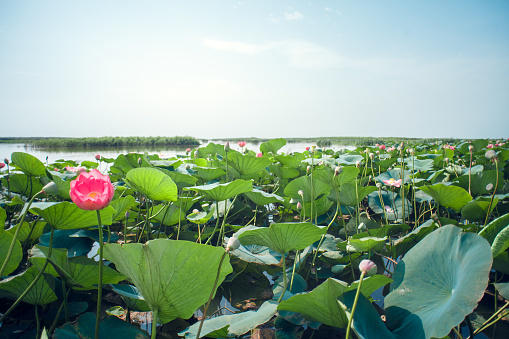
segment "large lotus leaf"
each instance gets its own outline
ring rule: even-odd
[[[185,190],[192,190],[200,193],[207,199],[215,201],[221,201],[229,199],[235,196],[252,190],[252,182],[239,179],[231,182],[222,184],[216,183],[207,185],[188,187],[185,188]]]
[[[287,144],[286,140],[282,138],[277,138],[279,139],[273,139],[266,142],[261,143],[260,146],[260,151],[264,153],[273,152],[271,153],[277,154],[278,150],[279,150],[284,146]]]
[[[494,240],[492,244],[492,253],[493,257],[496,257],[506,250],[509,246],[509,226],[501,230],[497,235]]]
[[[0,208],[0,225],[4,225],[5,223],[6,217],[7,219],[7,214],[5,210],[1,207]],[[5,228],[1,227],[0,227],[0,232]]]
[[[499,232],[500,232],[509,225],[509,213],[499,217],[492,221],[479,232],[479,236],[480,235],[486,239],[489,243],[491,245],[495,239]]]
[[[224,315],[208,319],[203,322],[203,326],[200,334],[200,338],[205,336],[214,338],[235,337],[240,336],[246,333],[260,325],[265,323],[271,319],[277,312],[277,303],[271,300],[263,303],[257,311],[250,311],[229,315]],[[196,338],[197,333],[200,323],[198,322],[178,334],[187,338],[192,339]],[[227,328],[224,334],[220,336],[216,336],[216,331]]]
[[[347,154],[343,155],[340,155],[336,160],[336,161],[338,164],[349,165],[356,165],[357,161],[363,161],[364,159],[365,158],[361,155],[359,155],[351,154],[353,155]]]
[[[388,220],[395,220],[403,218],[403,201],[400,195],[394,192],[390,191],[382,190],[380,194],[376,190],[368,195],[368,202],[370,207],[375,213],[384,215],[384,210]],[[405,197],[405,219],[411,214],[413,209],[411,203]]]
[[[69,200],[70,200],[70,182],[72,181],[66,181],[57,176],[53,176],[53,181],[56,185],[58,189],[58,196],[64,199]]]
[[[36,207],[30,209],[44,219],[47,223],[57,229],[64,230],[82,228],[98,225],[97,215],[96,211],[88,211],[80,209],[77,205],[69,202],[62,202],[43,209]],[[110,206],[100,210],[101,222],[104,225],[112,225],[112,216],[116,211]]]
[[[313,202],[313,215],[314,217],[323,215],[325,213],[334,205],[334,202],[330,200],[327,196],[323,196]],[[303,208],[301,213],[305,214],[306,218],[310,217],[311,215],[311,203],[304,203]],[[345,212],[346,207],[344,206],[340,206],[342,207],[342,211]]]
[[[146,303],[143,297],[135,286],[128,284],[110,284],[114,292],[120,295],[122,299],[125,303],[128,308],[135,311],[142,312],[146,312],[150,311],[150,307]]]
[[[213,180],[226,174],[226,172],[222,169],[218,168],[214,168],[198,167],[198,166],[193,168],[197,173],[197,175],[205,181],[208,181]]]
[[[141,159],[141,167],[150,167],[152,166],[147,158],[144,154],[134,153],[130,153],[128,154],[121,154],[116,158],[114,162],[114,166],[122,171],[122,172],[127,173],[131,170],[135,168],[140,168],[139,161]]]
[[[490,213],[493,211],[497,205],[499,199],[495,198],[491,203],[491,198],[483,197],[479,197],[476,199],[471,201],[464,206],[461,210],[461,214],[464,219],[472,221],[477,222],[485,220],[487,213],[488,215],[488,208]]]
[[[19,231],[17,240],[21,243],[34,240],[40,237],[42,234],[46,225],[46,222],[37,220],[35,220],[30,223],[25,221],[21,226],[18,223],[16,226],[9,228],[8,232],[13,235],[18,227],[21,227]]]
[[[437,184],[429,186],[424,186],[418,187],[427,194],[433,197],[434,200],[440,205],[448,208],[452,208],[455,212],[459,212],[463,206],[473,199],[472,198],[465,189],[455,186],[447,186],[443,184]]]
[[[470,175],[470,187],[472,196],[486,194],[490,194],[495,186],[497,178],[497,174],[495,170],[491,170],[487,171],[483,171]],[[457,178],[458,185],[468,191],[469,183],[468,168],[467,173]],[[502,177],[504,175],[501,173],[498,174]],[[486,188],[490,188],[491,183],[491,189],[489,190]]]
[[[426,159],[422,160],[414,159],[412,162],[412,158],[405,158],[404,160],[407,165],[407,167],[413,171],[419,171],[424,172],[426,171],[433,170],[434,161],[431,159]]]
[[[320,239],[322,235],[326,233],[326,228],[321,228],[309,223],[275,223],[268,227],[261,227],[257,229],[249,230],[242,233],[237,236],[242,245],[249,245],[253,244],[265,246],[281,254],[283,254],[292,250],[301,250]]]
[[[361,202],[367,195],[377,190],[377,186],[368,186],[364,187],[356,185],[356,183],[346,183],[341,187],[341,191],[339,193],[339,201],[341,205],[351,206],[355,206]]]
[[[30,154],[22,152],[13,152],[11,156],[12,162],[23,172],[27,175],[37,177],[46,175],[46,169],[43,163],[38,159],[34,156]]]
[[[31,262],[41,269],[46,257],[48,259],[60,277],[62,279],[75,290],[91,290],[96,289],[99,279],[99,263],[92,259],[82,256],[78,256],[70,258],[67,255],[67,251],[63,249],[53,249],[50,257],[48,257],[49,249],[50,248],[36,245],[31,251]],[[116,283],[120,281],[125,280],[124,276],[108,266],[103,266],[103,284]]]
[[[409,326],[422,326],[426,338],[436,337],[441,338],[447,335],[453,327],[461,323],[467,315],[473,311],[482,297],[487,286],[492,262],[491,250],[488,242],[475,233],[464,233],[460,228],[450,225],[439,228],[427,236],[410,250],[396,266],[393,275],[394,283],[390,285],[392,291],[385,299],[385,307],[388,327],[393,330]]]
[[[252,245],[241,246],[237,249],[230,252],[232,256],[236,257],[246,262],[250,262],[255,263],[261,265],[279,265],[281,261],[282,256],[278,253],[271,250],[267,246]]]
[[[405,183],[413,181],[412,180],[411,175],[411,172],[407,170],[403,170],[403,178],[401,175],[401,170],[399,169],[395,169],[382,173],[373,179],[383,184],[383,181],[386,180],[395,179],[393,180],[405,179],[403,180]]]
[[[11,192],[19,193],[28,197],[32,191],[31,197],[37,193],[42,190],[43,186],[37,179],[32,178],[30,186],[30,181],[28,175],[16,173],[16,174],[11,173],[9,176],[9,183]],[[2,180],[3,186],[8,187],[6,176]]]
[[[174,181],[177,186],[178,190],[182,189],[183,187],[194,186],[198,180],[198,179],[192,176],[186,172],[187,173],[181,173],[176,171],[172,171],[165,169],[160,169],[161,171],[167,175]]]
[[[300,175],[300,171],[298,169],[291,167],[281,166],[279,164],[275,165],[269,165],[269,169],[270,173],[273,173],[274,175],[283,179],[287,179],[294,178]]]
[[[23,257],[23,253],[21,245],[19,241],[15,240],[14,247],[8,262],[2,274],[6,276],[14,271],[19,265]],[[7,253],[11,243],[13,239],[13,235],[10,233],[5,231],[3,227],[0,227],[0,265],[2,265],[7,257]]]
[[[24,302],[34,305],[44,305],[57,300],[57,297],[54,291],[55,283],[54,277],[49,274],[44,273],[34,286],[22,300]],[[13,295],[16,299],[22,295],[30,284],[34,281],[35,277],[41,272],[37,267],[32,266],[22,273],[0,281],[0,290],[4,290]]]
[[[134,338],[138,339],[149,338],[148,333],[133,325],[114,316],[107,316],[100,321],[99,330],[99,338]],[[67,323],[59,329],[58,327],[52,337],[53,339],[91,339],[95,337],[95,333],[96,315],[91,312],[87,312],[79,317],[77,321],[72,323]]]
[[[155,216],[153,219],[166,226],[171,226],[179,223],[179,221],[185,220],[187,210],[182,209],[180,212],[179,207],[175,204],[171,204],[170,206],[160,205],[154,206],[151,210],[150,214]]]
[[[396,258],[405,253],[409,250],[416,244],[421,241],[424,237],[431,233],[438,226],[431,220],[429,220],[424,223],[411,232],[404,236],[394,241],[393,242],[391,247],[392,249],[393,257]]]
[[[244,193],[247,197],[257,205],[260,206],[264,206],[273,203],[277,203],[277,202],[281,203],[285,200],[283,198],[275,194],[271,194],[257,189],[253,189],[252,191]]]
[[[125,213],[131,209],[136,203],[135,199],[133,196],[129,195],[130,196],[122,197],[112,201],[110,205],[115,211],[115,212],[112,217],[113,222],[114,221],[121,220],[125,219]]]
[[[353,328],[359,339],[366,339],[377,338],[382,339],[413,338],[418,339],[422,337],[411,335],[396,335],[392,333],[381,319],[379,314],[368,300],[363,294],[359,294],[357,305],[353,318]],[[352,290],[343,294],[339,298],[344,305],[351,311],[355,299],[356,291]]]
[[[213,289],[217,274],[220,260],[224,253],[223,247],[215,247],[184,241],[178,241],[166,239],[149,240],[146,244],[108,244],[104,246],[104,257],[114,263],[119,271],[127,276],[130,281],[137,287],[152,311],[158,310],[158,316],[162,323],[166,323],[178,317],[188,319],[201,306],[206,303]],[[227,255],[222,264],[218,281],[218,287],[227,275],[233,271]]]
[[[54,230],[53,235],[53,248],[61,248],[67,249],[69,257],[79,256],[83,255],[87,255],[93,247],[94,240],[88,237],[74,237],[77,230],[73,229],[71,230]],[[41,235],[39,239],[39,245],[42,246],[48,247],[51,235],[50,232]]]
[[[509,298],[509,282],[505,282],[507,283],[494,283],[494,285],[502,297],[506,299],[507,301]]]
[[[312,201],[323,195],[328,195],[331,189],[329,185],[322,181],[317,179],[311,180],[311,176],[303,176],[293,180],[285,187],[284,191],[285,195],[297,200],[302,201],[306,204],[308,204]],[[298,192],[303,191],[303,197]],[[313,192],[311,192],[311,188],[313,188]]]
[[[275,160],[279,161],[283,166],[287,167],[298,168],[300,165],[301,161],[305,159],[305,155],[301,153],[294,153],[296,154],[288,155],[276,155]]]
[[[261,171],[271,163],[270,159],[266,157],[258,157],[250,155],[243,155],[237,152],[229,152],[227,160],[229,166],[233,167],[240,175],[245,176],[252,174],[255,174]]]
[[[330,326],[344,328],[348,323],[348,319],[344,309],[344,305],[337,299],[347,288],[346,283],[340,281],[329,277],[327,280],[308,293],[295,295],[288,299],[281,302],[278,307],[278,310],[282,310],[300,313],[306,318],[312,321],[320,322]]]
[[[387,237],[381,238],[373,237],[365,237],[358,239],[350,238],[346,241],[337,245],[338,248],[343,251],[352,253],[357,252],[367,252],[376,246],[381,244],[385,244]]]
[[[150,200],[176,201],[178,197],[178,193],[177,186],[173,180],[161,170],[154,168],[135,168],[128,172],[125,179],[133,189],[146,195]]]

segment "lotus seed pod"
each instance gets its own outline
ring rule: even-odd
[[[58,186],[52,181],[50,182],[44,186],[42,190],[45,194],[50,195],[57,195],[58,193]]]
[[[493,185],[494,184],[490,183],[488,185],[487,183],[486,190],[489,191],[492,189],[493,189]]]
[[[376,265],[373,261],[365,259],[366,260],[362,260],[359,265],[359,270],[365,274],[368,275],[372,275],[376,273],[376,269],[377,269]]]
[[[229,238],[226,248],[227,251],[232,251],[237,249],[240,247],[240,243],[238,239],[234,236],[233,236]]]

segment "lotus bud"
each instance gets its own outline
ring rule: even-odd
[[[186,154],[189,154],[191,152],[191,148],[187,148],[186,150]]]
[[[238,239],[234,236],[233,236],[229,238],[226,248],[226,251],[232,251],[237,249],[240,247],[240,243]]]
[[[192,213],[195,214],[199,213],[199,210],[197,209],[193,209]]]
[[[386,146],[382,144],[382,145],[379,146],[379,149],[383,151],[386,149]]]
[[[488,143],[487,148],[492,148],[495,146],[493,144],[489,144]]]
[[[375,146],[379,147],[380,146],[379,143],[376,143]]]
[[[0,163],[0,169],[4,168],[6,165],[4,163]]]
[[[337,166],[335,169],[335,174],[333,175],[337,176],[337,175],[342,173],[343,170],[342,170],[341,166]]]
[[[474,146],[473,145],[469,145],[468,148],[469,152],[473,152],[474,148]]]
[[[490,183],[488,185],[487,183],[486,190],[489,191],[492,189],[493,189],[493,185],[494,184]]]
[[[306,168],[306,170],[308,173],[311,169],[311,166],[308,165]]]
[[[444,160],[447,164],[449,162],[449,158],[445,158]]]
[[[58,186],[52,181],[50,182],[44,186],[42,190],[45,194],[50,195],[57,195],[58,193]]]
[[[411,155],[415,155],[415,150],[414,149],[410,149],[409,152]]]
[[[362,260],[359,265],[359,270],[366,275],[371,275],[376,273],[376,269],[377,269],[376,265],[373,261],[365,259],[366,260]]]
[[[126,211],[125,214],[125,219],[128,220],[130,216],[130,215],[129,211]]]
[[[310,147],[308,146],[304,148],[306,149],[304,150],[309,151],[310,149]]]
[[[361,222],[358,227],[359,230],[361,231],[365,231],[367,229],[366,225],[362,222]]]
[[[496,152],[493,150],[489,150],[485,153],[485,157],[489,160],[490,160],[496,156]]]
[[[264,153],[260,152],[256,154],[256,157],[261,157],[264,155],[262,154]]]
[[[297,193],[302,197],[303,197],[303,190],[299,190]]]
[[[381,153],[379,152],[381,151],[377,150],[376,153],[378,155]]]
[[[399,151],[401,151],[403,148],[400,146],[398,146],[397,149]]]
[[[230,145],[229,142],[226,142],[224,146],[225,153],[226,151],[227,153],[230,149]]]
[[[76,171],[77,175],[79,176],[81,173],[86,172],[86,168],[82,167],[78,167]]]
[[[455,146],[450,146],[450,149],[454,151],[455,150]]]
[[[369,156],[371,160],[374,160],[374,153],[369,153]]]
[[[100,154],[96,154],[95,157],[95,159],[99,161],[101,159],[101,155]]]
[[[9,165],[9,161],[6,157],[4,160],[4,161],[6,165]]]
[[[362,160],[358,160],[356,163],[356,167],[360,168],[358,167],[360,167],[362,162],[360,161]]]
[[[366,154],[370,152],[369,148],[367,148],[364,150],[364,154],[365,152]]]
[[[376,185],[376,186],[379,190],[383,185],[379,182],[377,182]]]
[[[241,146],[241,148],[246,146],[246,142],[244,141],[239,141],[238,144],[240,148]]]
[[[297,202],[297,209],[300,209],[298,210],[302,209],[302,205],[301,202]]]

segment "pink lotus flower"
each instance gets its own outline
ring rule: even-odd
[[[449,149],[454,150],[455,150],[455,146],[450,146]]]
[[[388,180],[382,180],[384,184],[394,187],[400,187],[402,183],[402,179],[394,180],[396,179],[392,178]]]
[[[109,205],[114,195],[114,189],[109,176],[101,174],[98,170],[92,169],[89,173],[85,172],[80,174],[77,179],[72,181],[70,185],[70,196],[72,201],[80,208],[84,210],[101,210]]]
[[[384,207],[387,213],[394,213],[394,210],[389,206],[388,205],[384,206]]]
[[[84,172],[86,172],[86,169],[83,167],[76,167],[66,166],[65,169],[70,172],[77,173],[78,175]]]
[[[256,154],[256,157],[261,157],[264,155],[262,154],[264,153],[260,152]]]
[[[239,141],[238,143],[239,147],[245,147],[246,146],[246,142],[244,141]]]
[[[308,147],[305,148],[306,151],[309,151],[310,149],[309,145]]]
[[[379,147],[380,146],[379,143],[376,143],[375,146]]]
[[[191,152],[191,148],[187,148],[186,150],[186,154],[187,153]]]
[[[5,163],[0,163],[0,169],[5,167]]]
[[[487,148],[492,148],[495,146],[493,144],[489,144],[488,143]]]
[[[96,154],[95,157],[96,160],[100,160],[101,159],[101,155],[100,154]]]
[[[497,142],[494,146],[498,147],[499,145]]]

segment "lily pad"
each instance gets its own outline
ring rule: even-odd
[[[129,184],[132,187],[136,190],[146,195],[150,200],[176,201],[178,197],[177,185],[175,183],[171,178],[160,170],[155,168],[147,168],[143,167],[133,169],[128,172],[125,179]]]
[[[215,201],[221,201],[229,199],[235,196],[252,190],[252,182],[239,179],[231,182],[222,184],[218,183],[211,184],[207,185],[188,187],[184,188],[184,190],[190,190],[198,192],[208,199]]]

